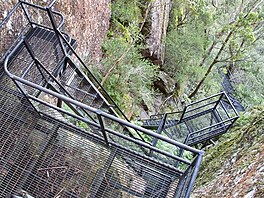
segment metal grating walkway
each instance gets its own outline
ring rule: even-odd
[[[220,135],[226,133],[228,130],[239,117],[237,112],[231,101],[226,93],[223,92],[190,104],[186,106],[182,112],[175,112],[162,114],[153,116],[149,119],[143,120],[143,127],[149,129],[156,130],[157,133],[162,134],[170,138],[192,146],[196,145],[201,144],[205,146],[210,140],[216,138]],[[157,144],[155,139],[152,140],[152,146]]]
[[[65,197],[83,198],[90,197],[140,197],[175,198],[189,197],[201,162],[203,152],[180,143],[130,123],[122,112],[95,78],[75,51],[76,41],[63,32],[64,20],[61,14],[52,10],[56,1],[52,1],[46,8],[20,0],[14,8],[0,24],[0,37],[8,40],[1,55],[0,82],[0,146],[0,197],[23,197],[27,196],[52,198]],[[8,21],[19,19],[15,36],[7,37]],[[150,144],[142,138],[148,136],[154,138],[170,149],[158,148]],[[187,152],[193,156],[192,161],[178,155]]]
[[[12,81],[10,81],[8,86],[1,85],[0,112],[1,131],[0,143],[1,141],[0,178],[0,196],[4,197],[9,194],[17,194],[22,189],[34,197],[76,197],[125,197],[129,196],[138,197],[184,197],[188,190],[188,186],[195,175],[195,171],[199,166],[200,155],[195,149],[187,148],[197,156],[192,163],[177,157],[173,158],[169,155],[157,150],[150,149],[147,145],[142,144],[137,144],[128,138],[114,134],[108,134],[117,141],[107,144],[103,138],[94,134],[94,128],[83,130],[67,122],[62,113],[60,118],[55,119],[43,113],[39,114],[34,110],[24,96],[18,91],[12,89]],[[150,155],[142,153],[142,149],[149,153],[152,152],[164,159],[167,159],[172,165],[165,164],[162,160],[158,160]],[[182,160],[182,169],[177,169],[173,165]],[[181,146],[173,145],[177,148],[181,148]],[[0,79],[6,79],[5,75]],[[180,185],[183,181],[184,185]],[[175,195],[179,192],[179,196]]]

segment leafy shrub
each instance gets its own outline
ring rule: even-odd
[[[110,95],[117,103],[123,109],[128,113],[130,111],[136,111],[135,107],[143,101],[151,106],[152,100],[152,81],[156,78],[157,72],[157,68],[151,63],[147,60],[143,58],[140,52],[140,47],[129,43],[122,37],[118,37],[113,37],[106,40],[103,45],[104,55],[103,63],[105,70],[103,73],[106,74],[113,65],[116,64],[115,68],[107,79],[104,85],[106,89]],[[126,54],[120,61],[116,62],[125,52]]]

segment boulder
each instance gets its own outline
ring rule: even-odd
[[[167,94],[165,95],[172,94],[174,92],[176,83],[174,79],[171,78],[168,74],[163,71],[160,71],[158,76],[158,80],[154,83],[156,88],[158,88],[162,93]]]

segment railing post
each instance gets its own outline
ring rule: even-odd
[[[40,115],[40,113],[34,105],[30,100],[28,96],[28,94],[21,82],[16,82],[18,81],[14,79],[12,78],[11,77],[12,80],[16,85],[21,92],[29,103],[30,103],[34,110]],[[22,39],[17,46],[19,46],[23,44],[23,42],[26,46],[25,40],[24,42],[24,38],[22,38]],[[7,58],[5,61],[6,66],[8,63]],[[30,54],[30,49],[26,47],[26,48],[29,52]],[[12,49],[15,50],[16,50],[16,48]],[[33,57],[32,57],[33,59],[35,58]]]
[[[40,68],[40,66],[39,68],[40,64],[35,55],[31,47],[30,46],[29,42],[28,41],[23,39],[24,40],[24,44],[31,57],[34,61],[41,75],[42,75],[43,79],[45,79],[45,80],[48,85],[48,81],[49,81],[48,79]]]
[[[108,136],[105,130],[105,126],[104,121],[102,116],[102,112],[103,111],[100,110],[96,111],[96,112],[99,122],[101,131],[103,135],[105,141],[108,146],[109,146],[109,143]]]
[[[47,8],[49,8],[53,7],[53,6],[56,2],[58,0],[54,0],[48,4]]]
[[[222,98],[224,94],[224,91],[220,96],[213,109],[213,112],[215,110],[222,99]]]
[[[165,124],[166,122],[167,114],[166,112],[163,116],[163,117],[156,132],[157,134],[161,134],[163,129],[164,129]],[[151,144],[155,147],[157,143],[158,139],[154,137],[154,139],[153,139]],[[150,152],[150,156],[152,153],[153,152]]]
[[[182,157],[184,152],[183,148],[179,148],[179,152],[178,156],[181,157]],[[189,139],[190,134],[188,134],[184,142],[185,145],[189,145],[187,143]],[[177,161],[175,164],[175,167],[178,168],[179,167],[179,163],[181,162]]]
[[[59,31],[57,27],[56,22],[52,13],[51,7],[56,1],[55,1],[53,2],[52,3],[50,7],[49,5],[46,9],[51,22],[53,28],[59,42],[59,44],[62,50],[64,56],[66,56],[67,55],[66,50],[60,37],[60,34],[58,33]]]
[[[28,94],[26,90],[24,88],[22,84],[21,86],[22,83],[15,81],[17,80],[12,79],[13,83],[14,82],[18,88],[22,93],[26,99],[31,105],[34,110],[38,113],[39,116],[40,114],[40,112],[39,111],[31,101],[28,96]]]
[[[187,109],[187,106],[185,106],[183,112],[182,110],[182,114],[180,118],[179,122],[181,122]]]
[[[33,28],[32,20],[30,15],[28,11],[24,5],[23,6],[23,2],[20,1],[22,9],[23,9],[24,13],[32,28]]]
[[[191,177],[187,190],[185,195],[186,197],[190,197],[191,191],[193,187],[195,181],[198,174],[199,168],[201,164],[203,155],[203,151],[201,151],[198,155],[196,161],[195,159],[194,163],[195,161],[194,170]]]

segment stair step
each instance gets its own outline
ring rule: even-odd
[[[142,127],[146,128],[147,129],[156,129],[158,128],[161,121],[162,120],[156,120],[148,119],[150,120],[145,120],[143,123]],[[168,128],[173,126],[177,124],[178,122],[178,120],[167,120],[165,123],[164,128]]]

